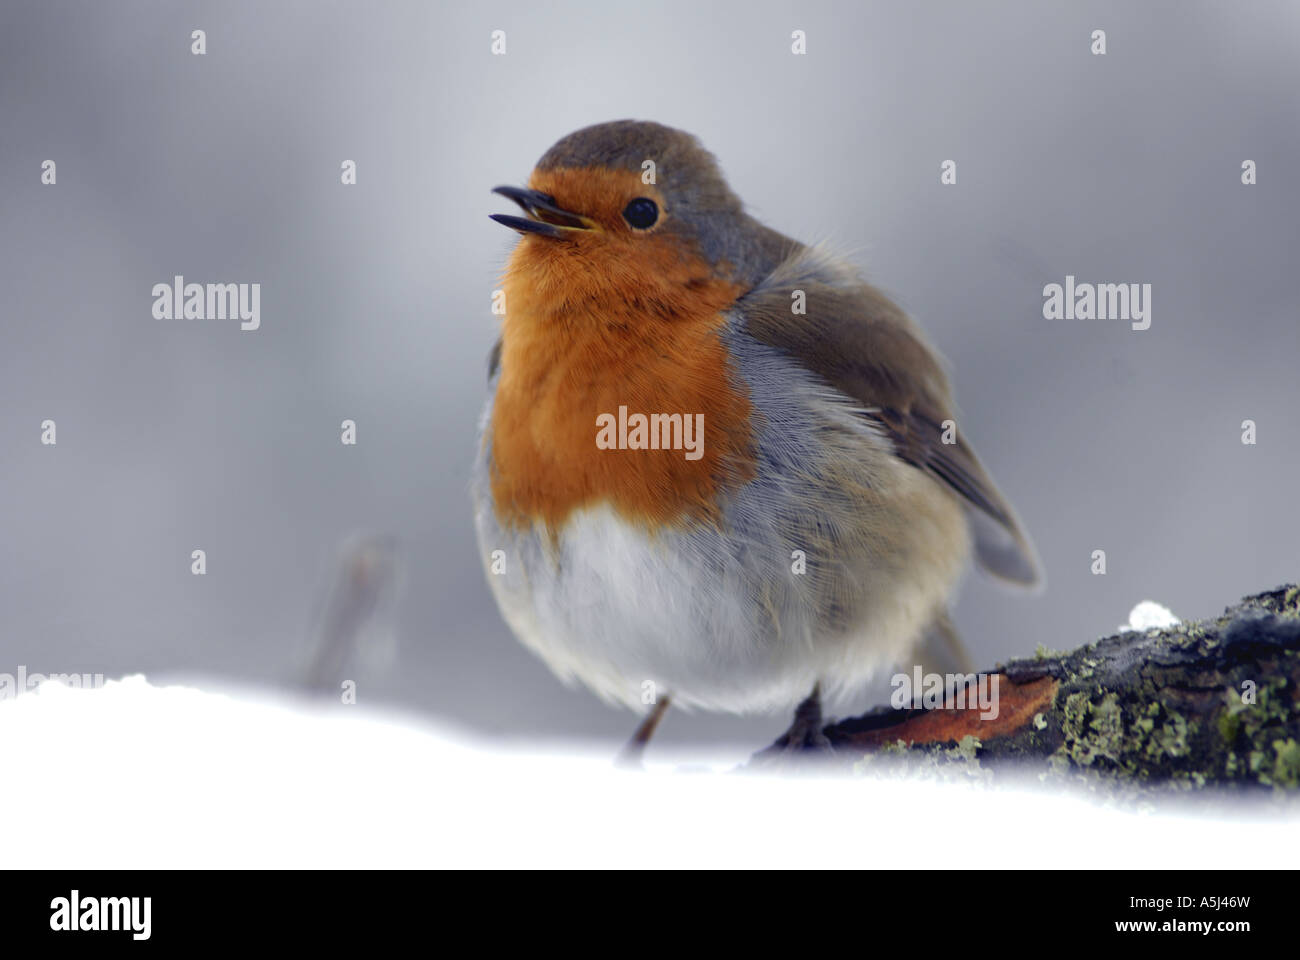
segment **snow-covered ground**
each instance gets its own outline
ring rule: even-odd
[[[1253,868],[1293,866],[1300,851],[1295,830],[1253,815],[1213,818],[1112,809],[1058,789],[1007,789],[896,779],[758,776],[676,766],[629,772],[613,768],[609,757],[498,748],[412,720],[345,707],[153,685],[134,676],[92,691],[51,684],[0,702],[0,744],[6,764],[0,801],[5,866],[71,868],[148,867],[768,867],[1187,867],[1240,866],[1244,850]]]

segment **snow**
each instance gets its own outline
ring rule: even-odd
[[[1118,628],[1120,632],[1141,631],[1152,629],[1164,629],[1178,625],[1180,621],[1168,608],[1156,602],[1147,600],[1137,604],[1130,613],[1128,623]]]
[[[1253,868],[1279,867],[1297,862],[1296,833],[1254,816],[1223,819],[1111,809],[1058,788],[993,788],[902,779],[751,775],[653,766],[642,772],[614,769],[609,757],[495,746],[422,721],[346,706],[152,684],[137,675],[93,689],[72,689],[55,682],[0,702],[0,739],[7,765],[0,812],[8,833],[3,846],[6,866],[23,868],[420,867],[954,867],[1239,866],[1242,849],[1251,851]],[[999,838],[1032,837],[1022,844]]]

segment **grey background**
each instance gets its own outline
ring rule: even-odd
[[[558,683],[512,639],[492,605],[474,545],[466,481],[495,324],[488,301],[514,237],[486,217],[507,207],[489,188],[521,181],[557,137],[592,122],[628,117],[658,120],[699,134],[757,216],[801,240],[833,240],[917,316],[953,365],[966,433],[1027,521],[1049,570],[1048,592],[1028,600],[971,577],[955,616],[981,663],[1111,633],[1138,600],[1156,598],[1185,618],[1215,614],[1241,594],[1299,578],[1297,317],[1300,6],[1294,3],[914,4],[65,3],[4,1],[0,15],[0,490],[0,671],[125,672],[290,686],[299,683],[340,543],[358,532],[392,532],[401,540],[403,584],[385,617],[397,645],[356,663],[361,696],[501,736],[624,738],[634,720]],[[1083,281],[1152,283],[1153,327],[1135,334],[1121,321],[1044,321],[1041,288],[1070,272]],[[234,321],[154,321],[150,288],[172,278],[262,283],[262,330],[243,334]],[[787,719],[676,716],[662,730],[667,743],[760,743]],[[359,446],[338,443],[343,418],[358,421]],[[942,160],[958,161],[958,186],[938,185]],[[190,576],[190,550],[207,550],[208,575]],[[58,421],[58,446],[38,443],[42,419]],[[1092,29],[1108,31],[1108,56],[1089,54]],[[507,30],[508,55],[489,55],[491,30]],[[1107,550],[1109,575],[1090,575],[1091,550]],[[359,185],[339,185],[342,160],[358,162]],[[1257,161],[1260,184],[1240,185],[1240,162]],[[1242,419],[1258,421],[1258,446],[1240,444]],[[808,31],[808,55],[790,55],[792,29]],[[58,186],[40,185],[42,160],[58,162]],[[207,30],[207,56],[190,55],[193,28]]]

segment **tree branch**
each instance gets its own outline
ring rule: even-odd
[[[1179,624],[1167,629],[1123,632],[1064,654],[1048,653],[998,666],[987,680],[998,684],[997,718],[983,720],[979,709],[904,709],[883,708],[824,727],[837,761],[877,766],[892,763],[957,764],[967,773],[1014,769],[1135,786],[1156,785],[1195,788],[1211,784],[1259,785],[1294,790],[1300,786],[1300,587],[1288,586],[1244,599],[1218,619]]]

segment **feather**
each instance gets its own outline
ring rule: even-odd
[[[965,440],[944,428],[944,421],[955,419],[951,391],[938,356],[915,323],[883,293],[861,280],[848,266],[819,247],[802,247],[736,303],[747,335],[778,350],[860,405],[864,416],[890,440],[898,457],[938,479],[966,503],[980,567],[1005,581],[1027,587],[1041,586],[1043,578],[1037,555],[1016,514]],[[791,311],[796,289],[803,291],[806,310],[802,315]]]

